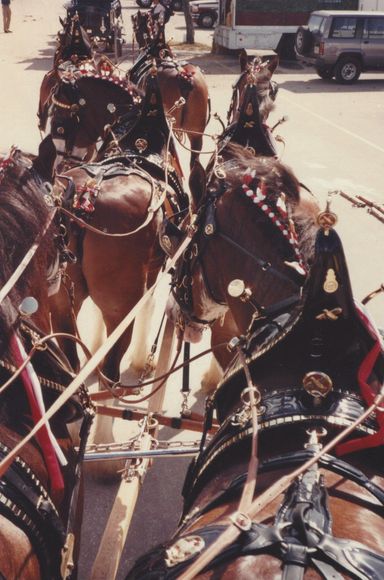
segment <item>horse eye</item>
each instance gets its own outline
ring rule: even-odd
[[[63,127],[58,127],[57,129],[57,133],[61,135],[64,134],[65,131]]]

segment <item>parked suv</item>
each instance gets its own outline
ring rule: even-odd
[[[312,12],[307,25],[298,28],[295,38],[295,50],[299,61],[313,65],[321,78],[328,79],[335,77],[338,82],[345,83],[352,83],[358,79],[362,71],[384,69],[384,12],[346,11],[324,11]]]
[[[166,3],[175,11],[182,11],[183,7],[182,6],[182,0],[171,0]],[[152,0],[136,0],[137,5],[142,8],[150,8],[152,4]]]
[[[219,5],[218,1],[202,0],[193,0],[189,2],[189,4],[191,13],[194,24],[200,27],[209,29],[214,27],[217,21],[218,17],[218,13]]]

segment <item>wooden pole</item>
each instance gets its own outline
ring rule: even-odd
[[[149,465],[150,459],[145,458],[137,460],[131,461],[127,464],[127,469],[122,477],[109,518],[102,537],[96,558],[93,565],[91,573],[90,580],[113,580],[116,576],[128,532],[131,522],[143,479]],[[140,445],[138,449],[142,451],[151,449],[152,438],[148,433],[144,433],[139,441]]]
[[[128,467],[128,478],[124,472],[105,530],[102,537],[96,558],[91,573],[90,580],[114,580],[116,576],[137,500],[143,478],[150,465],[150,459],[146,458],[141,460],[139,464],[139,471],[134,471],[138,466],[137,462],[131,461]],[[160,349],[158,362],[156,368],[155,377],[161,376],[169,369],[175,332],[173,323],[167,318]],[[166,381],[162,388],[149,399],[148,412],[159,413],[162,409],[165,395]],[[139,450],[145,450],[150,449],[153,437],[157,437],[158,425],[150,433],[145,433],[139,440],[140,445]],[[152,388],[156,388],[156,382]]]

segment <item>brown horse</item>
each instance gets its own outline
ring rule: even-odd
[[[166,190],[176,197],[171,203],[178,203],[181,198],[185,208],[187,197],[183,194],[177,174],[171,165],[165,167],[162,155],[168,153],[171,160],[174,152],[172,142],[168,151],[169,131],[163,111],[155,75],[148,78],[148,88],[138,116],[136,112],[127,125],[124,115],[116,128],[121,137],[118,142],[113,134],[109,136],[97,163],[80,166],[57,176],[57,188],[71,183],[70,191],[64,191],[63,202],[68,193],[70,206],[76,216],[93,226],[87,230],[72,223],[71,247],[79,259],[68,271],[75,282],[76,314],[86,296],[90,296],[102,311],[108,335],[154,281],[163,261],[163,254],[158,244],[157,234],[164,215],[163,203]],[[119,380],[119,363],[130,341],[130,332],[111,350],[105,365],[106,374],[113,380]],[[82,79],[89,92],[104,83],[99,79]],[[107,87],[116,88],[113,84],[106,83]]]
[[[140,47],[142,49],[136,61],[128,73],[129,79],[141,88],[155,58],[158,74],[158,79],[164,106],[165,112],[175,119],[174,128],[183,143],[185,133],[189,140],[191,151],[190,167],[199,158],[199,154],[202,148],[204,130],[209,120],[210,112],[210,107],[207,83],[200,68],[192,64],[179,62],[174,56],[169,46],[164,39],[163,34],[154,35],[151,14],[139,12],[132,17],[134,32]]]
[[[341,242],[333,228],[335,217],[328,209],[319,216],[320,231],[314,228],[312,206],[300,200],[297,184],[281,165],[271,159],[266,162],[248,158],[244,152],[226,169],[225,188],[210,182],[208,195],[203,199],[190,272],[193,283],[190,301],[179,300],[187,320],[217,317],[218,303],[229,304],[242,334],[230,343],[237,354],[207,405],[206,426],[209,430],[214,409],[222,427],[209,441],[204,433],[201,452],[189,470],[184,488],[185,506],[180,526],[170,541],[140,558],[126,579],[170,579],[213,578],[259,579],[382,578],[384,571],[384,474],[379,458],[382,452],[384,424],[383,410],[362,416],[382,388],[384,377],[384,357],[379,335],[367,317],[354,303]],[[350,428],[348,439],[331,445],[315,461],[314,457],[346,427]],[[312,264],[303,293],[298,292],[307,262]],[[210,200],[215,191],[216,216],[213,222]],[[215,226],[207,240],[206,225]],[[297,470],[311,459],[313,465]]]
[[[50,331],[49,308],[49,295],[57,289],[60,279],[60,233],[52,218],[53,200],[28,158],[14,149],[9,156],[0,160],[0,204],[1,214],[0,255],[0,285],[2,289],[0,316],[0,454],[2,461],[38,420],[43,411],[40,402],[40,385],[45,405],[49,406],[72,379],[73,374],[68,362],[52,340],[38,344]],[[82,408],[77,397],[49,422],[52,438],[45,427],[24,447],[14,462],[0,479],[0,578],[36,579],[60,578],[61,551],[68,540],[68,534],[78,533],[81,514],[70,507],[73,491],[78,494],[78,482],[75,473],[77,457],[65,423],[81,417]],[[27,267],[13,285],[7,282],[24,258]],[[16,372],[31,349],[35,352],[29,365],[17,376]],[[79,544],[76,534],[73,554],[69,553],[69,562],[76,566]],[[27,256],[35,245],[39,245],[36,253],[28,265]]]
[[[255,155],[270,156],[277,155],[276,144],[271,131],[267,124],[269,114],[274,110],[278,87],[277,83],[271,79],[278,64],[278,57],[270,57],[264,60],[259,57],[254,57],[249,63],[246,51],[242,50],[240,54],[240,64],[241,72],[238,79],[234,84],[231,100],[227,115],[227,126],[219,139],[219,150],[222,155],[225,151],[225,146],[228,142],[240,144],[252,151]]]
[[[61,21],[64,30],[58,32],[57,41],[57,45],[53,61],[53,67],[49,72],[45,74],[40,87],[39,102],[38,110],[39,128],[42,132],[46,132],[46,127],[48,115],[48,111],[51,104],[51,97],[59,78],[58,70],[61,64],[68,61],[75,65],[83,64],[88,61],[93,62],[94,52],[94,48],[92,42],[84,28],[81,25],[76,15],[72,18],[67,20],[65,23]]]
[[[289,291],[296,287],[296,295],[303,283],[311,248],[304,247],[305,259],[295,257],[298,253],[297,244],[292,242],[296,234],[290,232],[290,223],[286,234],[280,233],[283,221],[279,221],[278,209],[270,208],[280,226],[273,228],[259,207],[265,194],[261,191],[253,205],[247,197],[253,198],[247,188],[248,174],[253,171],[260,180],[264,190],[278,201],[280,192],[284,193],[290,205],[290,218],[297,219],[297,228],[302,228],[300,223],[302,216],[311,215],[313,224],[319,209],[314,198],[305,192],[300,192],[300,185],[291,170],[272,157],[255,157],[251,151],[235,144],[227,144],[227,160],[213,165],[208,176],[200,164],[196,164],[190,176],[190,187],[193,194],[193,204],[201,222],[200,243],[204,250],[185,264],[186,270],[183,274],[189,281],[193,273],[194,284],[179,294],[176,280],[174,293],[178,306],[170,301],[169,307],[172,317],[176,320],[178,316],[177,312],[180,306],[185,316],[185,339],[194,342],[198,341],[204,329],[223,318],[229,311],[233,317],[237,332],[242,333],[246,331],[252,308],[249,303],[245,305],[245,312],[233,310],[233,300],[226,289],[233,278],[243,278],[246,286],[250,286],[258,304],[265,306],[284,299]],[[264,237],[260,239],[255,235],[250,249],[248,238],[259,224],[263,224]],[[287,258],[281,264],[276,257],[276,243],[283,246]],[[211,279],[207,274],[216,263],[220,265],[219,274]],[[228,353],[222,352],[218,359],[224,368],[229,362]],[[299,244],[307,243],[308,236],[299,236]],[[292,235],[290,244],[285,243],[284,235]],[[238,247],[247,249],[240,256]],[[193,310],[193,316],[188,316],[188,310]],[[266,240],[265,232],[270,230],[270,234]],[[292,255],[286,250],[292,246]],[[276,278],[282,280],[278,284]]]
[[[270,113],[274,108],[274,103],[277,93],[276,83],[271,79],[278,63],[278,58],[271,57],[264,61],[260,58],[253,58],[249,63],[247,54],[244,49],[240,55],[240,61],[241,73],[233,88],[233,92],[228,114],[228,124],[218,139],[217,146],[217,153],[208,164],[208,172],[213,170],[218,156],[223,160],[230,160],[232,155],[231,150],[227,148],[232,144],[238,144],[243,146],[254,155],[258,156],[277,157],[277,145],[271,132],[266,123]],[[202,389],[209,392],[221,378],[223,370],[230,360],[230,356],[226,348],[221,348],[211,360],[211,364],[209,369],[202,378]],[[229,310],[225,315],[212,325],[211,343],[213,347],[227,341],[239,331]]]
[[[68,182],[71,188],[62,195],[72,216],[70,227],[70,247],[77,257],[77,263],[68,266],[67,272],[74,284],[74,314],[77,315],[84,300],[89,296],[101,311],[108,336],[154,282],[163,263],[165,255],[159,245],[159,231],[164,219],[177,224],[187,210],[189,197],[184,193],[177,173],[171,165],[175,153],[165,118],[156,76],[150,75],[139,118],[128,130],[123,121],[115,129],[121,136],[118,141],[111,134],[104,148],[105,157],[100,162],[80,166],[58,176],[55,189],[67,190]],[[121,360],[131,341],[132,328],[129,328],[112,348],[106,357],[103,368],[105,374],[114,382],[119,380]],[[53,308],[53,323],[55,328],[73,333],[73,319],[67,315],[68,299],[63,293],[56,298]],[[146,360],[145,339],[138,346],[140,353],[133,366],[143,368]],[[72,362],[76,362],[76,349],[71,344],[64,346]],[[105,433],[99,439],[106,441],[111,440],[112,436],[105,426]]]

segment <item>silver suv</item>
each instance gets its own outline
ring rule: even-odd
[[[345,83],[352,83],[358,79],[362,71],[373,70],[384,70],[384,12],[346,11],[325,11],[312,11],[307,26],[301,26],[297,31],[295,39],[295,50],[299,61],[313,65],[321,78],[328,79],[335,77],[338,82]]]

